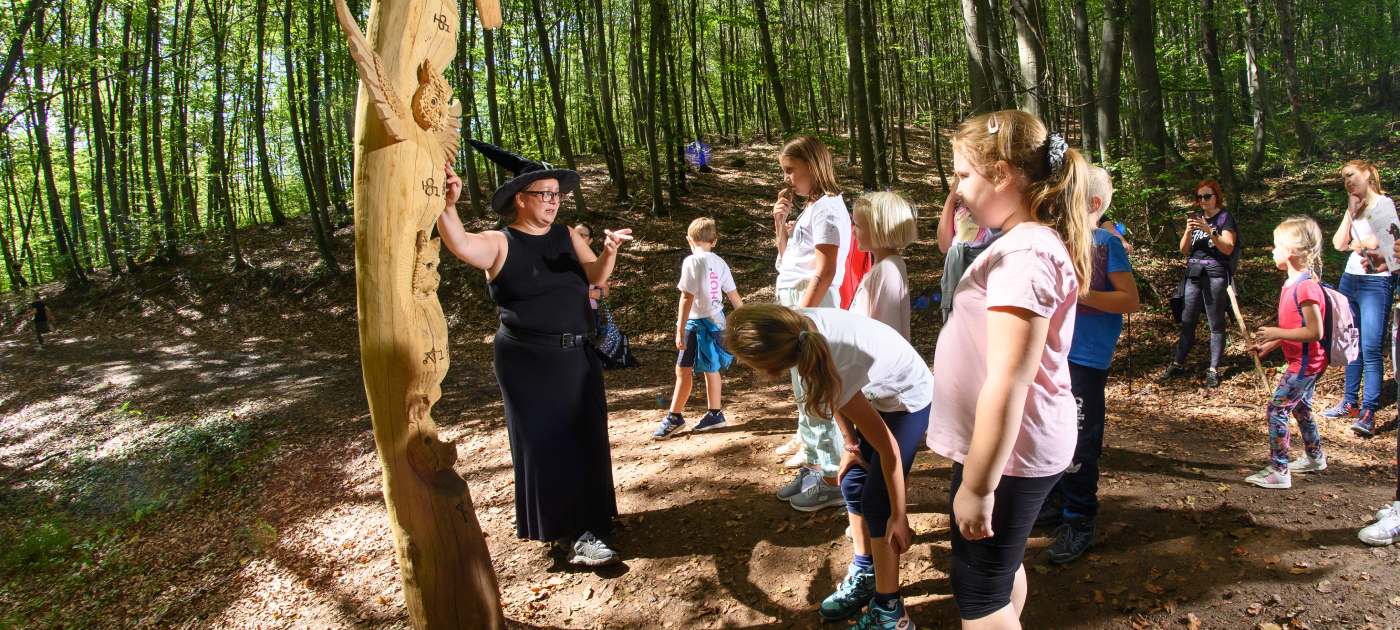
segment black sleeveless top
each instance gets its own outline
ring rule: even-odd
[[[593,319],[588,301],[588,284],[585,273],[578,259],[567,226],[555,224],[545,235],[533,235],[508,227],[502,230],[508,242],[507,258],[500,272],[488,286],[492,298],[497,303],[500,320],[506,327],[539,333],[558,334],[587,334],[591,332]]]

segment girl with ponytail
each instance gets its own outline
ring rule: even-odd
[[[957,189],[978,224],[1002,233],[969,267],[956,291],[952,315],[940,334],[935,355],[935,399],[939,401],[927,435],[930,449],[953,460],[951,586],[965,628],[1017,628],[1027,592],[1025,571],[1021,564],[1027,539],[1046,496],[1072,461],[1077,435],[1077,405],[1072,393],[1068,356],[1073,335],[1077,297],[1088,290],[1093,236],[1089,227],[1089,164],[1057,134],[1050,134],[1039,119],[1022,111],[1005,110],[967,120],[952,137]]]
[[[1317,380],[1327,367],[1327,351],[1320,343],[1328,302],[1320,282],[1322,236],[1318,224],[1310,217],[1298,216],[1284,220],[1274,231],[1273,261],[1278,268],[1287,272],[1288,277],[1283,287],[1277,309],[1279,327],[1261,327],[1255,336],[1257,343],[1250,350],[1260,358],[1281,346],[1288,364],[1267,407],[1270,451],[1270,464],[1245,480],[1263,488],[1282,489],[1291,488],[1291,472],[1311,472],[1325,470],[1327,463],[1321,447],[1320,435],[1311,413],[1311,404]],[[1305,458],[1294,461],[1289,459],[1290,416],[1296,418],[1305,446]]]
[[[724,344],[739,362],[775,380],[792,371],[803,389],[797,403],[811,417],[838,417],[846,443],[837,474],[851,525],[854,555],[845,578],[821,604],[820,613],[828,621],[844,620],[865,612],[856,627],[914,629],[899,597],[899,555],[909,548],[911,536],[907,520],[905,486],[919,441],[928,427],[933,378],[922,358],[899,332],[879,321],[835,308],[791,308],[774,304],[745,305],[731,314]]]

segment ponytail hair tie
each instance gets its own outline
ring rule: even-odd
[[[1065,164],[1065,158],[1068,150],[1068,146],[1062,134],[1056,132],[1048,135],[1045,141],[1046,160],[1048,171],[1051,175],[1058,175]]]
[[[800,353],[806,341],[809,334],[807,330],[803,330],[798,333],[796,343],[798,352]]]

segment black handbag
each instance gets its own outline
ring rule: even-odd
[[[1174,292],[1170,298],[1170,305],[1173,321],[1178,324],[1182,323],[1184,312],[1184,298],[1185,286],[1188,279],[1189,275],[1183,275]]]
[[[599,356],[604,369],[620,369],[637,367],[641,364],[631,352],[627,336],[618,328],[612,315],[607,300],[599,300],[599,324],[595,332],[592,346]]]

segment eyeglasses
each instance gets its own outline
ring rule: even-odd
[[[1198,194],[1194,196],[1197,201],[1201,201],[1213,199],[1215,197],[1213,193],[1207,193],[1205,194]]]
[[[557,191],[543,190],[545,191],[525,190],[521,194],[527,194],[534,195],[545,203],[559,202],[564,198],[567,193],[561,193]]]

